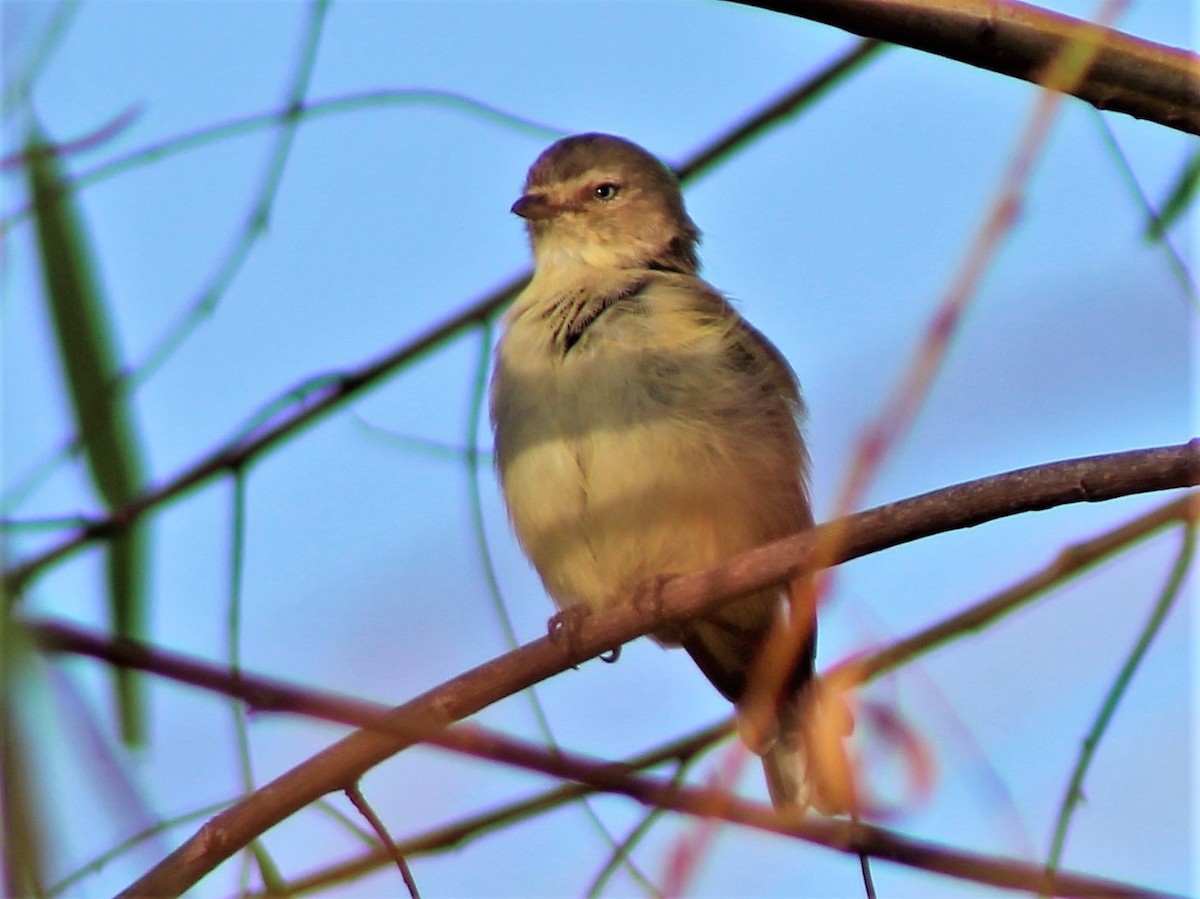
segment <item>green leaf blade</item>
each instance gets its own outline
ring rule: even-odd
[[[49,317],[57,344],[61,369],[92,482],[107,510],[121,509],[139,494],[145,482],[142,443],[127,395],[120,389],[121,371],[107,301],[93,263],[86,226],[73,200],[56,153],[35,127],[28,138],[26,169]],[[107,548],[108,592],[111,623],[115,637],[142,638],[145,618],[148,544],[143,526],[136,526],[110,539]],[[132,671],[114,671],[121,734],[126,743],[140,743],[145,730],[140,698],[140,680]]]

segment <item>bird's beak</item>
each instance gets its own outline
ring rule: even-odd
[[[512,205],[511,212],[530,221],[538,221],[551,218],[560,211],[544,194],[530,193],[522,196]]]

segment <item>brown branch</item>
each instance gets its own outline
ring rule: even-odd
[[[1188,133],[1200,134],[1200,57],[1188,51],[1140,39],[1127,34],[1010,0],[779,0],[735,0],[748,5],[821,22],[866,37],[915,48],[1037,84],[1049,64],[1070,42],[1095,29],[1101,41],[1098,57],[1083,80],[1069,92],[1101,110],[1122,112]]]
[[[357,781],[346,787],[344,791],[348,799],[356,809],[367,821],[390,858],[396,864],[411,899],[420,899],[420,892],[405,856],[396,845],[382,820],[368,801],[362,791],[360,785]]]
[[[387,376],[463,332],[488,320],[526,284],[532,273],[527,269],[416,337],[357,368],[340,374],[317,396],[256,434],[215,450],[181,472],[120,509],[88,522],[67,538],[4,572],[4,594],[15,598],[31,578],[58,561],[94,542],[121,532],[149,512],[224,473],[240,470],[300,432],[303,428],[368,389],[378,385]],[[681,182],[688,183],[752,139],[805,107],[839,79],[873,56],[879,44],[864,40],[798,84],[710,141],[677,168]]]
[[[869,681],[908,662],[955,637],[980,630],[1013,611],[1051,587],[1172,524],[1194,522],[1200,514],[1200,494],[1189,493],[1095,537],[1065,547],[1048,566],[995,595],[914,634],[876,650],[857,654],[825,671],[824,682],[833,689],[849,689]],[[499,828],[560,807],[598,789],[581,784],[567,784],[408,838],[397,845],[403,856],[415,856],[456,849]],[[733,717],[625,761],[628,771],[639,771],[673,760],[682,764],[737,731]],[[330,865],[286,883],[287,895],[298,895],[356,879],[394,860],[393,854],[382,847]],[[75,648],[114,662],[116,649],[110,640],[87,635]],[[37,623],[32,630],[46,638],[47,649],[55,643],[56,626]],[[72,651],[67,645],[58,645],[59,650]]]
[[[498,829],[558,808],[577,799],[600,792],[598,788],[578,783],[570,783],[546,790],[533,796],[455,821],[405,839],[396,845],[403,854],[410,857],[455,850]],[[737,731],[732,718],[727,719],[629,759],[623,764],[628,771],[639,771],[672,761],[683,765]],[[285,883],[287,895],[298,895],[326,888],[361,877],[390,862],[392,857],[383,849],[374,849],[335,863]],[[245,899],[265,899],[266,893],[250,893]]]
[[[860,507],[862,499],[883,463],[905,434],[928,397],[979,284],[1013,226],[1031,173],[1046,141],[1063,97],[1052,91],[1039,92],[1031,114],[1002,177],[998,191],[918,343],[913,360],[891,390],[884,407],[857,440],[851,460],[836,497],[832,514],[839,518]],[[756,655],[740,705],[740,719],[743,733],[764,735],[774,720],[786,681],[809,637],[811,615],[802,613],[790,615],[788,628],[777,629]],[[1099,50],[1093,42],[1074,54],[1063,53],[1054,58],[1045,80],[1066,88],[1078,84]],[[790,597],[794,608],[819,608],[835,580],[830,572],[818,578],[806,580]],[[841,535],[830,530],[827,541],[817,546],[814,568],[823,568],[823,555],[835,555]]]
[[[359,732],[378,740],[411,743],[419,739],[450,750],[535,771],[629,797],[649,806],[750,826],[854,855],[868,855],[927,871],[983,884],[1067,896],[1158,897],[1164,894],[1105,879],[1063,872],[1050,873],[1038,865],[952,849],[912,839],[873,825],[785,813],[714,790],[687,787],[631,774],[628,766],[603,763],[500,736],[476,726],[465,725],[421,733],[431,722],[410,722],[381,705],[293,687],[125,641],[96,637],[70,626],[42,622],[29,628],[48,648],[81,652],[168,676],[272,709],[290,709],[333,721],[372,729]],[[240,823],[236,811],[271,789],[280,789],[281,777],[242,803],[208,821],[199,834],[121,894],[125,897],[177,895],[196,883],[218,861],[232,853],[230,828],[240,824],[266,829],[260,817],[244,815]],[[305,768],[332,752],[328,749],[300,767]]]
[[[992,596],[909,637],[892,643],[883,649],[862,654],[838,664],[824,674],[826,684],[834,689],[847,690],[896,668],[958,636],[985,628],[1000,618],[1016,610],[1046,590],[1170,524],[1195,522],[1200,515],[1200,494],[1189,493],[1091,539],[1073,544],[1062,549],[1053,561],[1040,570]]]
[[[749,551],[716,568],[667,580],[653,603],[626,603],[583,620],[569,642],[545,637],[461,675],[395,709],[386,719],[394,731],[430,739],[439,729],[558,672],[653,630],[665,618],[692,617],[731,597],[743,595],[792,578],[810,562],[814,547],[828,530],[836,527],[842,542],[834,564],[937,533],[976,525],[1001,517],[1075,502],[1104,500],[1143,492],[1193,486],[1200,482],[1200,439],[1186,444],[1046,464],[961,484],[869,510]],[[414,737],[403,739],[363,730],[349,736],[276,779],[206,824],[200,831],[131,888],[132,894],[180,893],[252,838],[326,793],[340,789],[374,765],[412,744]],[[254,694],[245,683],[238,696],[262,708],[286,710],[294,708],[276,698]],[[155,659],[143,656],[135,662],[149,671]]]

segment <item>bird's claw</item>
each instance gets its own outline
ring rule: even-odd
[[[548,636],[554,641],[564,641],[568,650],[573,657],[578,654],[579,636],[583,623],[591,614],[591,609],[585,605],[571,605],[552,616],[547,623]]]
[[[591,609],[584,605],[571,605],[550,617],[547,622],[548,635],[553,639],[560,639],[565,635],[568,640],[577,637],[583,622],[591,613]]]
[[[632,604],[640,616],[645,615],[652,616],[655,625],[664,618],[663,605],[663,593],[665,585],[674,575],[660,574],[651,577],[640,583],[635,589],[632,595]]]
[[[580,631],[584,621],[593,613],[589,607],[582,605],[574,605],[566,608],[552,616],[547,623],[548,634],[551,639],[557,641],[565,639],[568,650],[573,656],[579,653]],[[607,663],[614,663],[619,659],[621,648],[617,646],[599,654],[600,660]]]

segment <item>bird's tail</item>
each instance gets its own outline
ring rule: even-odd
[[[816,633],[815,615],[804,616],[812,622],[782,686],[787,695],[777,710],[750,710],[747,693],[750,675],[772,627],[784,623],[784,612],[775,594],[767,593],[749,596],[723,607],[719,612],[687,623],[680,632],[669,637],[657,635],[665,644],[680,643],[719,691],[739,707],[739,730],[746,745],[762,757],[770,795],[776,807],[812,807],[825,814],[839,814],[857,809],[845,741],[854,724],[845,701],[826,688],[813,674]]]
[[[853,726],[850,712],[841,698],[830,694],[816,678],[806,685],[799,697],[781,711],[775,736],[761,751],[763,768],[771,800],[777,809],[811,807],[825,815],[843,814],[857,810],[857,798],[845,741]]]

